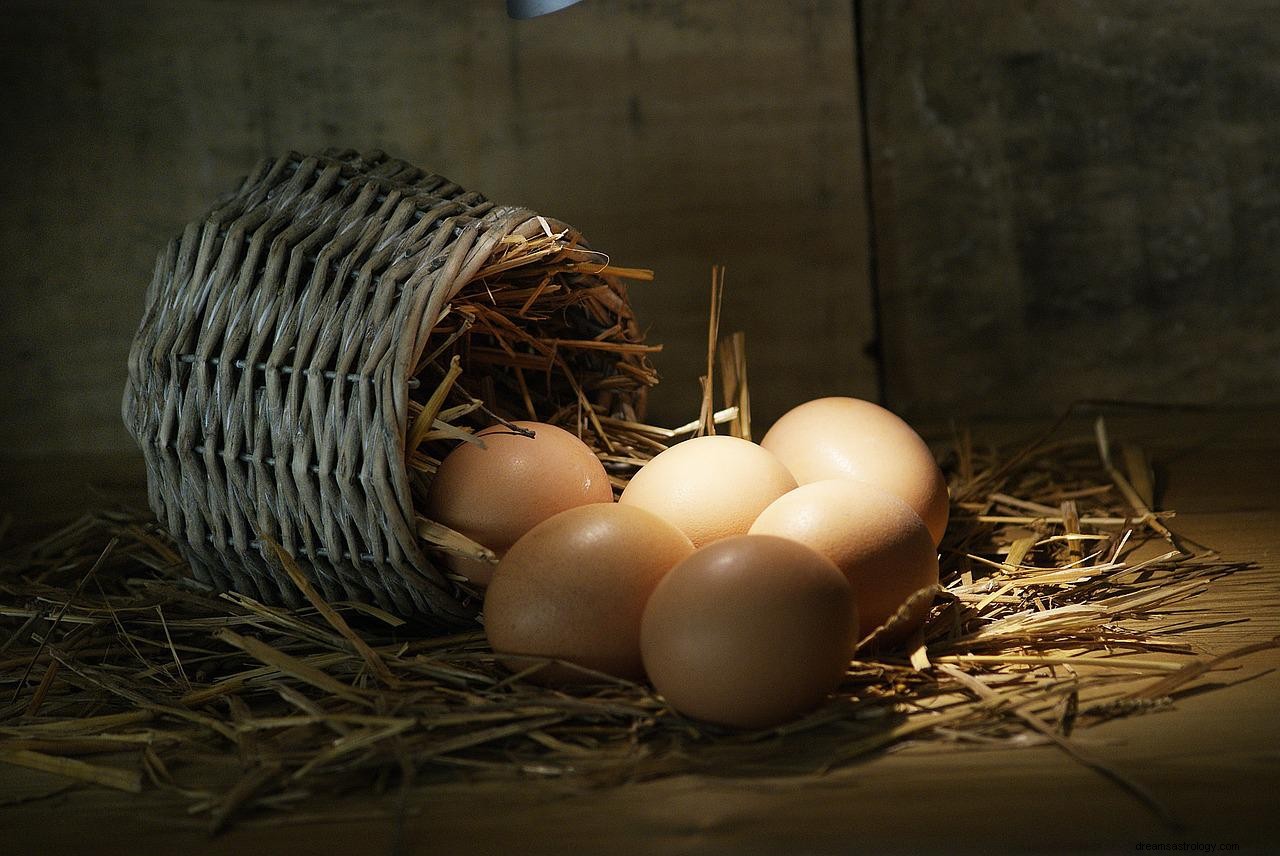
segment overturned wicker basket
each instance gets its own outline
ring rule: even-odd
[[[297,560],[326,599],[371,602],[397,614],[447,625],[469,619],[475,599],[441,572],[419,536],[423,523],[415,513],[437,460],[468,429],[503,419],[533,418],[574,427],[602,453],[613,450],[600,419],[636,420],[647,387],[656,382],[619,277],[643,273],[610,267],[574,230],[526,209],[496,206],[478,194],[379,153],[331,151],[319,156],[290,155],[261,162],[237,190],[188,227],[159,257],[130,356],[123,419],[146,456],[150,504],[203,582],[269,602],[297,605],[304,601],[261,536],[277,542]]]

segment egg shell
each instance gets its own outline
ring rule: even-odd
[[[588,504],[613,502],[612,488],[601,462],[586,444],[559,426],[522,420],[512,424],[535,432],[533,438],[516,433],[501,425],[478,432],[485,446],[469,442],[459,445],[442,462],[429,488],[425,511],[427,517],[461,533],[501,556],[512,544],[539,523],[564,510]],[[493,565],[449,555],[450,568],[478,583],[486,585],[492,575]]]
[[[660,453],[635,474],[619,499],[620,503],[646,509],[666,519],[686,534],[697,548],[732,535],[745,534],[760,512],[777,498],[796,487],[795,480],[779,460],[756,444],[731,436],[705,436],[684,441]]]
[[[916,592],[939,583],[939,567],[935,545],[925,525],[913,509],[896,496],[873,485],[850,479],[833,479],[804,484],[770,504],[753,524],[750,534],[766,534],[793,539],[812,548],[833,561],[851,583],[862,633],[869,634],[887,623]],[[934,598],[922,596],[911,601],[909,611],[877,638],[877,645],[888,646],[901,641],[923,624]]]
[[[796,541],[765,535],[743,535],[723,539],[701,549],[672,569],[657,586],[644,612],[640,638],[644,665],[653,685],[675,709],[693,718],[740,728],[766,728],[788,721],[819,705],[843,678],[857,632],[850,585],[831,561]]]
[[[945,480],[928,446],[908,424],[891,412],[871,402],[845,397],[814,399],[787,412],[768,431],[760,445],[774,454],[791,472],[800,485],[827,479],[848,477],[874,484],[900,497],[918,513],[929,530],[935,546],[941,542],[949,515],[949,499]]]
[[[677,528],[643,509],[613,504],[593,504],[566,510],[537,525],[511,547],[499,563],[484,597],[485,632],[495,652],[556,658],[622,678],[639,679],[643,677],[639,638],[641,617],[648,598],[661,578],[676,564],[693,553],[693,546]],[[546,683],[572,683],[592,680],[588,674],[553,664],[537,671],[532,679]],[[528,667],[529,662],[512,661],[509,666],[517,670]]]

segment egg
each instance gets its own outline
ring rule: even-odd
[[[799,484],[834,478],[850,477],[868,482],[899,496],[917,512],[929,530],[935,546],[941,542],[950,510],[946,482],[927,445],[908,424],[891,412],[871,402],[845,397],[830,397],[810,401],[787,412],[770,429],[760,443],[788,468]]]
[[[742,535],[720,540],[695,552],[672,569],[656,587],[644,612],[640,638],[644,666],[656,690],[678,711],[693,718],[740,728],[767,728],[792,719],[820,704],[843,678],[857,630],[851,586],[832,561],[797,541],[766,535]]]
[[[459,532],[500,556],[535,525],[564,510],[588,504],[613,502],[612,488],[601,462],[586,444],[559,426],[522,420],[512,424],[533,431],[532,437],[513,432],[501,425],[479,432],[485,446],[464,442],[444,458],[430,486],[424,511],[427,517]],[[450,568],[482,586],[490,581],[494,567],[481,561],[448,556]]]
[[[508,550],[498,565],[484,598],[484,627],[491,646],[497,653],[532,655],[559,659],[622,678],[639,679],[644,675],[640,650],[640,624],[645,604],[660,579],[675,565],[693,553],[693,545],[677,528],[643,509],[615,504],[594,504],[566,510],[535,526]],[[553,665],[541,668],[532,678],[545,683],[570,683],[592,679],[589,675],[563,666]],[[530,663],[513,661],[510,668],[523,669]]]
[[[779,460],[756,444],[731,436],[705,436],[684,441],[660,453],[635,474],[619,499],[619,503],[646,509],[669,521],[687,535],[697,548],[732,535],[745,534],[760,512],[778,497],[796,487],[796,481]]]
[[[847,478],[806,483],[775,501],[763,511],[751,528],[751,534],[772,535],[792,539],[810,547],[832,560],[847,578],[853,590],[860,626],[865,635],[884,625],[915,593],[939,583],[939,566],[933,538],[917,513],[901,499],[875,486]],[[910,609],[878,638],[877,645],[889,645],[902,641],[925,622],[933,597],[923,595],[911,601]]]

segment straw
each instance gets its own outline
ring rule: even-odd
[[[94,511],[37,542],[12,544],[0,558],[0,681],[11,686],[0,714],[0,762],[41,769],[80,785],[170,791],[212,830],[270,821],[316,798],[388,781],[421,787],[451,780],[458,769],[513,779],[552,777],[586,787],[693,772],[815,776],[905,741],[945,746],[1053,743],[1112,785],[1100,794],[1133,795],[1168,822],[1138,771],[1121,773],[1103,757],[1083,754],[1066,736],[1113,718],[1169,711],[1181,695],[1212,685],[1215,672],[1280,641],[1272,638],[1216,656],[1198,656],[1182,634],[1189,627],[1247,620],[1248,615],[1205,598],[1225,577],[1248,567],[1167,550],[1141,563],[1130,558],[1145,541],[1165,541],[1166,517],[1140,513],[1100,455],[1096,438],[1043,438],[1031,447],[991,448],[960,431],[946,457],[955,516],[942,545],[942,585],[925,628],[907,648],[878,652],[875,660],[853,660],[834,699],[801,720],[760,732],[740,733],[686,719],[644,685],[605,677],[568,692],[529,681],[547,661],[521,657],[514,673],[497,660],[478,630],[447,637],[419,636],[414,624],[367,605],[324,601],[278,544],[263,540],[309,605],[296,610],[267,606],[241,594],[214,595],[181,573],[174,544],[145,513],[122,507]],[[616,445],[639,460],[697,430],[700,420],[673,430],[596,413]],[[219,755],[244,765],[240,779],[221,785],[201,771]],[[1169,620],[1170,613],[1195,607],[1195,620]],[[1026,516],[990,514],[995,509],[1027,511]],[[732,408],[715,415],[728,423],[738,411]]]

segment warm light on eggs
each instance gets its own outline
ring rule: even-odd
[[[924,622],[933,597],[926,594],[911,601],[911,608],[899,617],[896,613],[916,594],[937,585],[940,577],[937,556],[931,536],[920,517],[901,499],[872,485],[849,479],[834,479],[808,483],[776,500],[755,520],[750,533],[775,535],[801,542],[834,561],[852,585],[864,636],[895,620],[879,638],[881,645],[901,641]]]
[[[483,445],[462,443],[442,461],[429,490],[426,511],[429,518],[461,533],[501,556],[522,536],[539,523],[564,510],[586,504],[613,502],[612,489],[604,468],[590,448],[572,434],[554,425],[524,421],[512,423],[533,433],[533,437],[514,432],[500,425],[478,433]],[[447,558],[451,569],[479,584],[488,584],[494,568],[485,562],[451,556]]]
[[[639,642],[641,616],[652,590],[673,566],[695,552],[692,543],[671,524],[642,509],[614,504],[591,504],[567,510],[537,525],[507,551],[497,568],[484,598],[485,632],[495,652],[556,658],[602,673],[629,679],[643,679]],[[551,665],[536,672],[536,679],[557,684],[590,680],[588,673]],[[517,670],[529,663],[512,661]]]
[[[508,667],[542,683],[565,684],[614,677],[649,681],[674,709],[696,719],[737,728],[770,728],[813,709],[834,691],[862,637],[875,632],[875,651],[901,644],[926,622],[939,579],[937,544],[947,523],[948,497],[942,474],[924,442],[906,423],[874,403],[829,397],[798,406],[777,422],[760,445],[732,436],[701,436],[670,446],[637,471],[615,504],[608,478],[594,452],[574,436],[550,425],[516,423],[535,432],[533,439],[499,428],[483,432],[484,448],[464,443],[443,461],[429,495],[432,518],[501,554],[498,568],[451,558],[453,568],[487,585],[484,608],[485,632],[494,651]]]
[[[704,436],[682,442],[660,453],[637,472],[621,495],[619,502],[648,510],[667,520],[684,532],[697,548],[733,535],[745,534],[761,511],[776,499],[797,486],[796,481],[782,463],[761,447],[746,440],[729,436]]]
[[[945,480],[927,445],[908,424],[891,412],[871,402],[845,397],[828,397],[803,403],[782,416],[761,440],[761,446],[774,454],[791,472],[799,484],[834,478],[852,478],[871,483],[900,497],[922,518],[936,545],[941,541],[948,520],[949,499]]]
[[[741,728],[766,728],[803,714],[822,702],[842,679],[858,631],[851,588],[841,571],[828,559],[796,541],[767,535],[741,535],[715,542],[682,561],[657,586],[645,610],[640,634],[644,665],[652,683],[674,708],[694,718]]]

